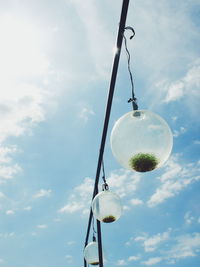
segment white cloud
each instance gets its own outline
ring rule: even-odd
[[[3,163],[9,163],[13,160],[12,159],[10,155],[11,154],[16,153],[18,151],[16,147],[17,146],[4,147],[0,146],[0,161],[1,165]]]
[[[32,208],[31,206],[26,206],[28,207],[24,207],[24,209],[25,211],[29,211],[33,209]]]
[[[22,15],[18,16],[7,12],[7,15],[1,15],[0,20],[1,41],[0,46],[0,70],[1,74],[0,85],[0,118],[1,122],[0,127],[0,183],[12,178],[22,169],[17,163],[12,163],[12,154],[17,151],[16,146],[8,147],[4,145],[8,137],[17,137],[26,133],[30,133],[34,126],[45,119],[45,109],[49,104],[52,98],[52,92],[43,85],[42,81],[44,76],[48,79],[50,72],[50,65],[48,60],[44,53],[44,33],[42,33],[41,28],[37,27],[35,23]]]
[[[193,64],[195,65],[191,67],[186,74],[182,79],[175,82],[170,85],[167,91],[167,96],[166,94],[165,102],[177,101],[178,100],[184,97],[190,97],[191,96],[195,98],[199,98],[200,75],[200,70],[199,59]]]
[[[45,100],[49,97],[47,92],[43,89],[37,87],[33,84],[24,83],[19,85],[5,83],[7,84],[3,86],[6,92],[1,96],[0,101],[0,109],[1,113],[0,140],[3,141],[10,136],[19,136],[30,130],[33,127],[39,122],[43,121],[45,117],[45,112],[43,106]]]
[[[172,118],[171,118],[173,122],[176,122],[178,118],[177,116],[172,116]]]
[[[72,256],[68,254],[69,255],[65,255],[65,257],[68,263],[72,263],[73,259],[73,257]]]
[[[149,207],[152,207],[159,204],[163,202],[167,199],[172,197],[176,195],[185,188],[192,183],[198,181],[200,177],[199,173],[200,169],[198,162],[193,163],[189,163],[182,165],[178,163],[179,157],[177,154],[176,156],[172,157],[171,158],[167,163],[164,170],[164,174],[159,178],[161,185],[157,188],[155,193],[151,196],[147,203]]]
[[[126,211],[130,210],[130,207],[127,205],[123,205],[122,209],[124,210],[122,211]]]
[[[138,256],[129,256],[128,259],[121,259],[117,261],[115,265],[119,266],[123,266],[127,265],[131,262],[133,261],[137,261],[142,257]]]
[[[79,114],[79,118],[82,120],[83,120],[84,123],[87,123],[89,119],[90,116],[94,116],[95,115],[94,111],[90,108],[86,107],[83,107],[80,112]]]
[[[158,245],[162,242],[167,240],[168,238],[169,240],[169,232],[165,232],[161,234],[159,233],[156,235],[149,238],[144,241],[143,246],[144,244],[144,249],[146,252],[150,252],[155,251]]]
[[[0,193],[0,198],[5,198],[5,194],[1,192]]]
[[[166,165],[163,173],[160,178],[161,181],[164,182],[165,182],[171,179],[175,179],[173,178],[179,175],[178,174],[182,171],[182,167],[178,162],[178,155],[176,156],[172,156],[168,161]]]
[[[137,189],[141,178],[141,175],[138,173],[134,173],[128,170],[127,170],[122,169],[111,172],[111,173],[108,178],[107,181],[110,188],[112,190],[118,194],[121,198],[126,197],[133,194]]]
[[[199,254],[200,244],[200,234],[198,233],[193,233],[191,234],[187,234],[179,236],[175,238],[176,242],[176,244],[168,251],[166,253],[168,259],[176,259],[174,260],[182,259],[188,257],[193,257],[198,255]]]
[[[177,234],[177,229],[173,231],[170,227],[166,232],[156,234],[150,237],[149,234],[145,233],[141,236],[135,237],[137,238],[132,238],[135,242],[139,242],[144,249],[144,252],[149,253],[157,253],[158,257],[155,257],[166,263],[170,264],[174,264],[178,260],[183,259],[189,257],[194,257],[199,255],[200,247],[200,233],[195,233],[197,232],[185,234]],[[148,261],[144,261],[141,263],[148,265],[157,264],[157,260],[155,258],[150,258]]]
[[[40,224],[36,226],[38,227],[36,228],[42,229],[46,229],[48,226],[45,224]]]
[[[68,203],[64,206],[58,210],[58,212],[63,213],[72,213],[80,211],[83,213],[87,212],[91,202],[93,189],[94,184],[94,180],[90,178],[85,178],[83,183],[80,185],[74,188],[72,194],[69,196]]]
[[[33,198],[39,198],[46,197],[50,197],[50,196],[52,192],[52,190],[48,189],[49,190],[41,189],[37,192],[37,193],[33,195]]]
[[[32,127],[38,122],[44,120],[44,110],[43,105],[49,97],[49,93],[46,89],[38,87],[35,83],[26,82],[32,77],[40,79],[44,75],[48,74],[48,64],[46,59],[37,46],[39,42],[36,35],[38,34],[39,30],[34,29],[33,23],[28,23],[19,18],[11,16],[1,17],[0,22],[0,29],[3,28],[2,35],[2,41],[0,45],[0,54],[1,58],[0,67],[2,78],[0,82],[1,93],[0,102],[1,119],[0,132],[0,140],[3,141],[9,136],[19,136]]]
[[[141,257],[140,256],[136,256],[132,255],[134,256],[129,256],[128,261],[138,261]]]
[[[62,221],[61,218],[56,218],[52,221],[57,222],[61,222]]]
[[[36,232],[32,232],[31,234],[32,236],[36,236],[38,234]]]
[[[174,137],[178,137],[183,134],[187,131],[185,127],[180,127],[180,129],[179,130],[175,130],[173,131],[173,135]]]
[[[162,258],[160,257],[153,257],[151,258],[150,258],[146,261],[141,262],[146,265],[154,265],[162,261]]]
[[[166,93],[164,101],[166,103],[175,102],[179,105],[181,100],[181,105],[184,106],[188,113],[191,113],[192,117],[194,121],[199,120],[199,116],[196,116],[197,109],[200,99],[199,89],[200,83],[200,58],[196,58],[192,63],[190,62],[188,69],[183,77],[173,82],[170,82],[164,86],[164,88],[163,92],[165,91]],[[185,129],[183,129],[183,133],[180,128],[180,131],[175,132],[175,136],[184,133]]]
[[[14,175],[18,173],[20,170],[21,172],[21,168],[18,164],[15,164],[10,166],[3,165],[5,166],[0,166],[0,183],[4,183],[6,180],[11,179],[12,179]]]
[[[72,245],[76,244],[76,241],[68,241],[67,244],[68,246],[72,246]]]
[[[16,213],[12,210],[7,210],[6,213],[6,215],[12,215]]]
[[[116,265],[119,266],[123,266],[127,265],[127,262],[123,259],[121,259],[117,261]]]
[[[6,238],[11,238],[15,236],[15,233],[14,232],[11,232],[7,233],[0,233],[0,237],[3,238],[8,239]]]
[[[134,239],[136,241],[142,241],[146,240],[146,236],[148,235],[144,234],[144,236],[139,236]]]
[[[171,232],[170,228],[168,231],[161,233],[159,233],[155,235],[150,237],[146,234],[142,235],[144,236],[139,236],[135,238],[135,242],[136,241],[142,242],[142,246],[144,247],[145,252],[152,252],[156,250],[159,245],[163,242],[164,242],[170,238],[170,230]]]
[[[36,28],[36,24],[32,23],[26,18],[21,16],[10,15],[6,14],[8,15],[1,16],[0,23],[0,28],[2,39],[0,46],[0,56],[1,58],[0,69],[3,78],[13,77],[11,79],[21,76],[40,75],[45,72],[49,64],[47,60],[42,51],[42,33],[39,28]]]
[[[200,140],[196,140],[195,139],[194,144],[199,145],[200,145]]]
[[[60,209],[59,210],[60,213],[72,213],[82,210],[84,208],[84,204],[82,204],[79,202],[70,202],[70,203],[66,205]]]
[[[131,199],[130,202],[133,206],[140,205],[144,204],[143,203],[143,201],[139,199],[135,198],[136,199]]]
[[[184,93],[183,88],[184,90],[184,83],[182,81],[178,81],[176,82],[169,87],[167,95],[165,101],[167,102],[174,101],[182,97]]]
[[[16,163],[14,164],[12,160],[12,155],[16,153],[17,152],[19,152],[16,146],[0,146],[0,183],[4,183],[7,181],[5,180],[11,179],[13,178],[15,174],[19,173],[21,171],[21,167],[17,164]]]
[[[185,223],[189,225],[190,224],[196,219],[192,216],[191,217],[191,213],[190,212],[186,212],[186,214],[184,216]]]
[[[175,4],[170,1],[161,1],[158,6],[157,1],[153,1],[139,1],[135,4],[133,3],[131,7],[135,9],[134,16],[134,26],[139,35],[136,35],[135,42],[135,60],[142,62],[139,69],[143,72],[151,73],[151,77],[156,76],[161,78],[166,77],[166,71],[174,74],[175,70],[183,69],[188,63],[188,61],[196,57],[198,53],[192,44],[194,42],[199,43],[199,31],[191,19],[190,13],[190,9],[194,8],[194,0],[187,4],[179,1]],[[182,28],[181,25],[186,25],[186,28]],[[156,94],[160,94],[155,89]],[[145,37],[145,43],[144,40],[144,35]]]

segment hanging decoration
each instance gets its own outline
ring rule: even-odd
[[[130,54],[127,45],[127,41],[124,34],[124,40],[128,63],[128,69],[130,76],[132,96],[128,101],[132,103],[133,111],[127,113],[117,120],[112,130],[110,140],[112,152],[114,156],[121,165],[126,168],[132,170],[139,172],[148,172],[160,167],[166,162],[171,152],[173,143],[173,139],[171,131],[165,120],[158,115],[148,110],[138,110],[137,100],[134,93],[134,86],[133,79],[130,67]],[[126,27],[125,30],[131,30],[132,33],[131,40],[136,33],[132,27]]]
[[[158,115],[154,113],[147,110],[136,110],[125,114],[116,122],[112,130],[111,135],[111,146],[112,152],[115,157],[122,166],[128,169],[137,171],[138,172],[146,172],[151,171],[162,166],[166,161],[171,153],[173,140],[171,131],[169,127],[165,121]]]
[[[95,218],[100,221],[106,223],[110,223],[115,221],[119,219],[122,213],[122,208],[121,201],[119,197],[116,193],[110,192],[107,184],[108,183],[104,184],[103,185],[103,191],[97,194],[93,200],[92,203],[92,211]]]
[[[114,193],[107,190],[106,190],[97,194],[92,203],[92,210],[95,218],[102,222],[106,223],[110,223],[115,221],[119,219],[122,213],[122,209],[120,199],[118,195]]]
[[[98,246],[98,242],[96,240],[96,231],[94,225],[94,217],[92,217],[92,221],[93,237],[93,241],[87,244],[87,245],[84,249],[84,257],[87,263],[88,264],[95,265],[99,265],[99,257]]]
[[[87,244],[87,245],[84,249],[84,257],[87,263],[88,264],[95,265],[99,265],[99,261],[98,248],[98,244],[95,238],[95,240]]]
[[[109,191],[109,187],[106,180],[104,164],[104,160],[102,158],[102,173],[103,171],[102,179],[104,183],[103,182],[102,188],[102,192],[98,193],[95,197],[92,202],[92,211],[95,218],[100,221],[106,223],[110,223],[115,221],[119,219],[122,213],[122,208],[121,201],[118,195],[114,193]]]

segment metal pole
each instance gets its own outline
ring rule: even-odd
[[[100,147],[98,162],[97,166],[95,182],[94,186],[93,199],[98,192],[98,187],[99,179],[102,163],[103,156],[105,145],[108,127],[111,110],[112,103],[114,92],[117,74],[120,56],[121,52],[121,48],[123,40],[123,35],[125,27],[128,9],[129,4],[129,0],[123,0],[120,21],[119,26],[116,43],[116,51],[114,57],[111,75],[111,77],[108,96],[106,109],[103,129],[101,142]],[[103,255],[102,250],[101,229],[101,225],[99,221],[97,221],[97,234],[98,238],[99,260],[99,267],[103,267]],[[91,226],[92,216],[92,211],[90,210],[87,233],[86,235],[85,246],[87,245]],[[84,259],[84,266],[87,267],[86,262]]]

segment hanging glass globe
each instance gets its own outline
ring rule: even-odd
[[[98,243],[95,241],[89,243],[88,244],[85,248],[84,251],[84,257],[87,263],[93,265],[98,265],[99,263],[98,247]]]
[[[118,195],[114,193],[107,190],[101,192],[96,195],[92,202],[92,209],[94,217],[100,221],[106,223],[110,223],[115,221],[119,219],[122,213],[122,210],[121,201]]]
[[[116,122],[112,130],[110,139],[112,152],[114,156],[123,167],[140,172],[147,172],[158,168],[164,164],[168,158],[171,152],[173,143],[173,139],[171,131],[167,123],[158,115],[154,113],[147,110],[136,110],[125,114]]]

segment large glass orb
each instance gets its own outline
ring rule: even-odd
[[[115,221],[119,219],[122,213],[122,208],[121,201],[118,195],[114,193],[107,190],[101,192],[96,195],[92,202],[92,209],[94,217],[100,221],[106,223],[110,223]]]
[[[151,171],[161,166],[165,163],[169,156],[171,152],[173,143],[173,139],[171,131],[167,123],[158,115],[154,113],[147,110],[136,110],[125,114],[116,122],[112,130],[110,139],[112,152],[114,156],[121,165],[126,168],[132,170],[139,172],[146,172]]]
[[[98,265],[99,263],[98,245],[99,244],[95,241],[94,241],[89,243],[88,244],[85,248],[84,251],[84,257],[87,263],[93,265]]]

